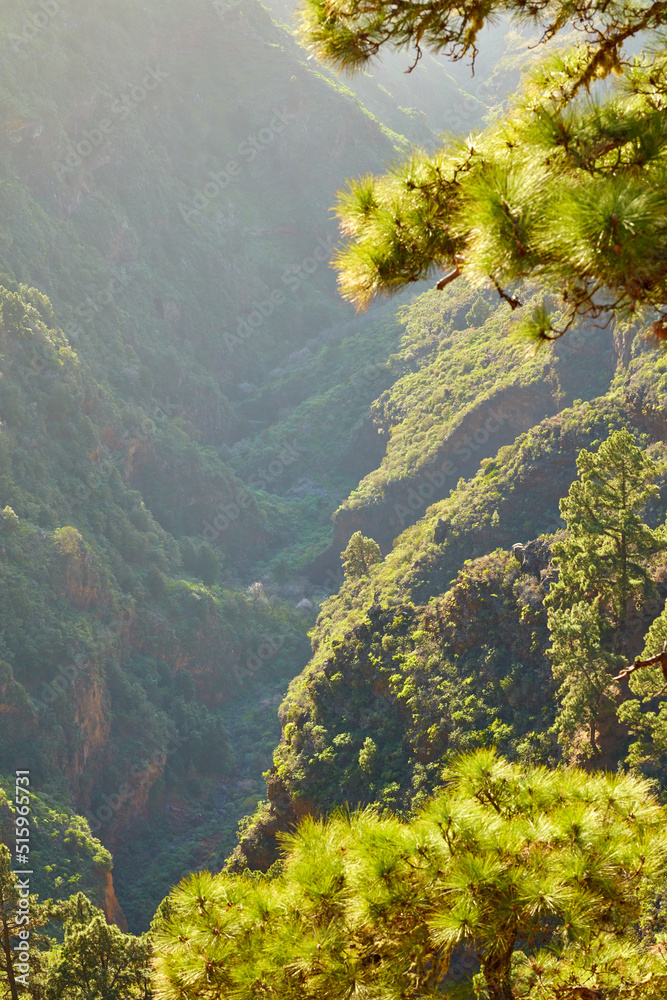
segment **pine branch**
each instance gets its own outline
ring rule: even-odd
[[[659,653],[645,660],[641,660],[637,657],[632,665],[613,678],[616,681],[626,678],[637,670],[646,667],[660,664],[664,678],[667,684],[667,640],[663,645],[663,650]]]
[[[434,287],[441,292],[444,288],[462,274],[457,264],[455,268],[440,279]]]

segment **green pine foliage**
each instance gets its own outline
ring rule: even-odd
[[[284,839],[285,855],[282,873],[269,880],[205,873],[192,876],[173,892],[157,922],[155,994],[161,1000],[212,998],[224,993],[244,998],[266,991],[280,997],[338,995],[341,991],[398,997],[453,995],[504,1000],[530,995],[552,998],[584,987],[595,995],[657,997],[665,987],[664,962],[639,944],[634,927],[663,873],[667,855],[663,809],[650,797],[646,784],[630,777],[512,766],[488,750],[456,760],[444,774],[445,789],[408,821],[370,811],[337,815],[322,823],[308,820]],[[469,948],[477,952],[479,973],[472,982],[456,973],[456,958]]]
[[[657,665],[637,672],[629,680],[630,691],[633,696],[624,701],[618,708],[619,718],[628,728],[633,738],[629,748],[627,760],[630,767],[638,773],[648,777],[664,792],[667,767],[667,703],[664,699],[667,682],[661,667]],[[647,635],[645,647],[641,655],[644,659],[653,656],[667,648],[667,612],[664,608],[652,623]]]
[[[444,5],[374,2],[362,6],[310,0],[302,8],[302,36],[325,61],[354,71],[385,47],[414,48],[418,62],[424,48],[458,58],[477,51],[476,39],[485,23],[501,12],[542,27],[545,41],[571,23],[590,31],[586,40],[573,48],[551,54],[529,74],[509,109],[482,132],[451,141],[433,154],[419,151],[383,177],[364,176],[339,197],[338,214],[346,243],[337,255],[341,295],[364,308],[377,294],[390,294],[408,284],[446,270],[443,285],[463,274],[478,287],[494,288],[513,310],[524,304],[524,287],[535,281],[546,299],[527,316],[523,331],[538,342],[560,337],[582,316],[652,321],[655,334],[662,339],[667,296],[663,258],[665,142],[665,54],[658,31],[665,17],[661,6],[620,3],[526,5],[522,3]],[[625,55],[622,44],[649,28],[647,49],[631,59]],[[614,72],[622,78],[603,89],[590,85]],[[548,310],[548,298],[556,300],[560,318]]]
[[[626,618],[628,602],[634,598],[641,601],[650,591],[650,575],[646,564],[649,557],[662,550],[667,543],[663,528],[651,529],[641,518],[648,503],[661,495],[655,481],[659,468],[637,443],[628,429],[616,431],[601,444],[596,454],[583,450],[576,460],[580,479],[572,484],[568,496],[560,502],[560,512],[568,527],[568,537],[554,546],[554,553],[560,572],[559,580],[550,593],[549,604],[556,609],[569,605],[574,601],[594,601],[598,606],[608,609],[615,623],[622,625]]]
[[[66,905],[55,908],[53,915],[61,924],[62,942],[51,941],[51,947],[43,958],[38,982],[32,982],[31,993],[47,1000],[106,1000],[150,1000],[153,994],[150,983],[150,968],[151,946],[147,935],[137,937],[124,933],[116,926],[107,922],[103,913],[92,905],[85,895],[79,893],[71,898]]]
[[[665,547],[665,528],[651,529],[642,518],[647,505],[661,494],[654,482],[659,468],[638,445],[628,429],[613,432],[594,454],[583,449],[576,461],[579,475],[559,507],[569,530],[566,536],[551,548],[560,575],[546,599],[553,644],[550,649],[555,678],[560,684],[558,695],[562,702],[555,726],[564,745],[571,746],[583,726],[589,732],[587,753],[596,753],[596,726],[603,714],[612,711],[615,688],[610,667],[624,665],[623,659],[613,655],[620,650],[631,600],[638,610],[655,589],[651,574],[651,562]]]
[[[560,702],[555,725],[560,741],[566,749],[571,748],[583,729],[588,731],[587,754],[597,753],[596,728],[602,714],[613,709],[615,688],[610,668],[614,663],[614,657],[602,650],[600,614],[595,604],[578,601],[565,608],[550,610],[548,620],[552,643],[547,651],[552,661],[554,679],[559,686],[556,694]]]
[[[484,27],[503,17],[534,25],[549,39],[574,20],[581,29],[591,35],[586,49],[587,61],[579,85],[589,83],[598,75],[605,75],[619,66],[619,50],[626,39],[644,30],[659,28],[665,19],[662,4],[630,4],[624,0],[566,3],[537,4],[528,8],[519,0],[497,0],[482,7],[470,0],[454,6],[434,3],[416,6],[407,0],[389,3],[385,0],[371,0],[362,6],[349,4],[342,0],[307,0],[301,7],[301,33],[303,38],[323,60],[339,68],[355,71],[366,65],[385,47],[411,50],[418,60],[423,56],[422,48],[444,53],[455,60],[477,52],[477,40]]]

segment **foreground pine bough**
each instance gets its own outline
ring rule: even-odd
[[[582,987],[595,996],[659,997],[667,991],[667,963],[653,941],[641,942],[635,929],[664,880],[667,852],[664,811],[643,782],[629,776],[516,767],[486,750],[461,758],[445,773],[445,788],[409,822],[368,810],[352,814],[339,813],[327,822],[305,821],[295,833],[284,838],[287,854],[282,873],[274,877],[195,874],[183,883],[168,900],[157,926],[155,989],[160,1000],[220,997],[334,997],[364,994],[389,998],[450,995],[485,996],[493,1000],[529,997],[581,996]],[[472,983],[455,978],[449,960],[465,949],[475,949],[482,970]]]
[[[318,55],[339,68],[358,70],[385,46],[412,49],[419,60],[423,47],[457,58],[475,54],[478,33],[495,15],[508,14],[540,28],[546,41],[573,24],[586,41],[572,49],[550,56],[528,77],[505,117],[478,135],[449,143],[432,156],[420,152],[385,176],[357,179],[338,202],[342,233],[350,239],[337,258],[342,296],[365,308],[376,294],[389,294],[444,269],[440,289],[462,274],[479,286],[493,287],[513,310],[521,306],[521,286],[536,280],[546,300],[524,323],[524,333],[536,339],[557,339],[582,317],[594,320],[650,323],[654,336],[667,337],[666,141],[667,59],[660,33],[667,15],[666,4],[504,2],[491,4],[352,2],[348,0],[307,0],[302,13],[302,36]],[[650,47],[637,57],[626,57],[622,45],[642,32]],[[603,94],[596,82],[614,72],[621,78]]]

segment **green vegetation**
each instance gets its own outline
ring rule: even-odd
[[[381,561],[382,557],[381,550],[373,539],[366,538],[359,532],[355,532],[342,555],[343,568],[346,579],[356,579],[368,575],[372,566]]]
[[[51,914],[62,923],[62,943],[52,942],[45,959],[41,976],[44,1000],[87,1000],[92,997],[102,1000],[147,1000],[151,997],[149,960],[151,952],[150,944],[146,936],[136,937],[122,933],[115,925],[107,923],[103,913],[95,908],[83,894],[79,894]],[[34,996],[39,987],[34,983],[30,988]]]
[[[665,547],[664,528],[653,530],[641,520],[641,515],[649,502],[661,495],[655,481],[658,471],[657,465],[637,446],[631,433],[624,429],[615,432],[601,444],[596,455],[583,450],[576,459],[580,480],[573,483],[568,495],[560,504],[561,514],[568,527],[568,537],[555,545],[553,551],[559,570],[559,580],[550,593],[548,603],[556,610],[575,601],[585,601],[608,607],[614,625],[621,627],[625,624],[629,600],[640,601],[647,596],[651,581],[645,560]]]
[[[658,471],[656,464],[636,445],[633,437],[626,429],[612,433],[595,455],[583,450],[576,460],[580,478],[572,484],[568,496],[561,501],[560,510],[568,528],[568,535],[551,548],[559,573],[558,581],[553,585],[545,602],[549,609],[548,623],[554,641],[550,651],[562,705],[556,724],[561,737],[570,744],[582,725],[589,725],[589,751],[596,751],[596,725],[602,712],[612,707],[613,684],[608,667],[623,664],[613,653],[620,645],[631,599],[638,608],[654,589],[649,569],[649,559],[665,549],[665,525],[654,531],[640,518],[647,504],[661,494],[654,482]]]
[[[380,0],[358,7],[341,0],[306,0],[302,9],[302,38],[328,63],[354,72],[387,47],[413,48],[417,63],[424,48],[459,58],[476,54],[478,33],[501,12],[537,26],[544,42],[572,24],[585,36],[578,45],[551,55],[529,73],[509,109],[484,131],[449,143],[432,155],[420,151],[384,177],[366,176],[352,183],[337,205],[342,231],[350,240],[338,255],[342,295],[364,307],[378,293],[388,294],[444,268],[440,288],[464,274],[474,285],[494,288],[513,310],[521,306],[518,290],[535,280],[546,299],[532,311],[523,331],[536,341],[558,339],[582,317],[652,322],[655,335],[663,338],[667,299],[666,273],[663,262],[665,141],[663,106],[666,91],[666,62],[661,31],[666,13],[661,5],[597,2],[539,4],[529,9],[520,0],[485,5],[414,4]],[[645,50],[630,59],[622,47],[639,35]],[[603,90],[591,86],[614,73],[623,78]],[[556,299],[550,315],[547,298]]]
[[[32,791],[30,798],[31,832],[30,855],[34,873],[31,879],[31,890],[43,899],[66,900],[81,890],[99,907],[104,907],[112,865],[112,855],[91,832],[88,822],[81,816],[74,814],[66,801],[57,801],[40,792]],[[0,834],[3,844],[13,844],[15,809],[14,801],[15,781],[3,780],[0,789]]]
[[[284,839],[286,854],[282,873],[273,879],[200,873],[185,881],[170,897],[156,932],[156,996],[164,1000],[213,997],[225,993],[251,998],[259,989],[280,997],[335,995],[352,991],[395,997],[448,995],[506,1000],[528,995],[553,998],[573,990],[583,981],[591,995],[658,997],[667,984],[664,962],[638,939],[635,929],[665,871],[664,812],[641,781],[626,776],[590,775],[573,769],[565,773],[511,765],[487,751],[458,759],[444,774],[446,788],[408,822],[372,811],[338,815],[323,824],[310,820]],[[456,972],[455,959],[468,948],[476,951],[481,971],[471,982]]]
[[[30,770],[32,961],[29,985],[11,978],[19,890],[5,846],[0,853],[0,995],[11,1000],[131,1000],[350,994],[488,1000],[657,1000],[664,995],[665,801],[667,794],[667,406],[667,356],[653,349],[662,331],[663,53],[626,60],[618,43],[640,8],[606,3],[598,38],[537,65],[533,38],[504,25],[478,34],[498,6],[458,8],[459,55],[489,41],[474,81],[425,50],[435,40],[415,22],[427,8],[372,0],[365,8],[311,2],[311,29],[335,41],[342,60],[366,56],[363,21],[369,11],[423,45],[423,59],[407,77],[397,57],[346,87],[312,61],[256,0],[230,3],[71,0],[29,12],[20,0],[5,0],[0,21],[0,841],[13,847],[15,768]],[[352,241],[338,259],[346,295],[360,300],[409,285],[400,301],[355,318],[336,293],[328,266],[334,238],[325,216],[335,190],[358,174],[341,208]],[[473,132],[433,154],[435,126]],[[414,283],[444,266],[452,267],[439,290]],[[405,166],[387,166],[410,148],[404,136],[424,143]],[[527,12],[526,22],[561,16],[553,4]],[[611,329],[572,320],[615,314]],[[444,93],[451,121],[432,111]]]

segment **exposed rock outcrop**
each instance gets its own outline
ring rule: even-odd
[[[128,924],[124,913],[116,896],[113,881],[112,873],[108,871],[104,905],[104,910],[107,921],[116,925],[124,932],[128,932]]]

